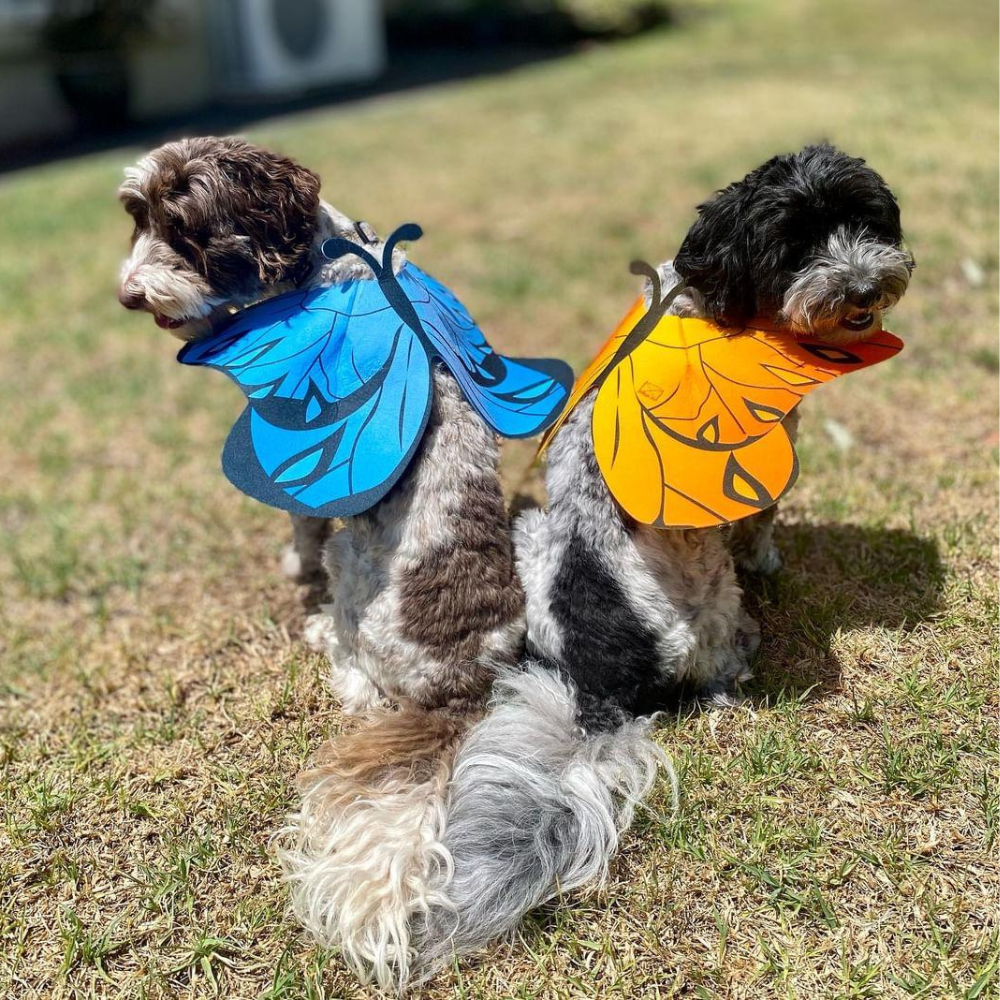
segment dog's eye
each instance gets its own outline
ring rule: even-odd
[[[167,240],[168,244],[183,261],[200,273],[205,274],[205,251],[197,240],[187,237],[183,237],[173,234]]]

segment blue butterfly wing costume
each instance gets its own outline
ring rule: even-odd
[[[467,311],[448,289],[417,268],[407,264],[398,276],[400,285],[406,293],[436,354],[454,375],[468,401],[501,436],[512,438],[529,437],[541,432],[558,416],[566,402],[573,378],[571,369],[563,362],[553,359],[512,359],[494,353]]]
[[[381,263],[363,248],[342,239],[328,240],[323,249],[330,258],[354,253],[367,262],[377,277],[285,294],[238,313],[226,326],[207,338],[187,344],[177,357],[184,364],[219,368],[239,385],[249,402],[227,438],[222,458],[225,475],[238,489],[267,504],[302,516],[341,517],[363,512],[381,500],[405,472],[426,429],[432,398],[432,364],[438,358],[453,374],[471,405],[501,436],[526,438],[545,429],[556,417],[567,400],[573,375],[564,363],[548,359],[510,359],[494,353],[465,308],[444,286],[408,262],[394,275],[391,264],[394,243],[418,238],[421,230],[412,224],[398,228],[386,243]]]

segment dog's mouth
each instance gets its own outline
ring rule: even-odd
[[[177,319],[165,316],[154,312],[153,317],[156,325],[162,329],[169,330],[175,330],[184,325],[187,321],[183,319]]]
[[[841,319],[840,324],[843,328],[854,333],[859,333],[864,332],[872,327],[875,321],[875,314],[871,311],[866,311]]]

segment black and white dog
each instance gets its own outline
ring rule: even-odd
[[[733,529],[661,530],[631,522],[612,498],[596,463],[591,432],[594,391],[579,403],[548,449],[548,509],[528,512],[514,525],[518,567],[527,597],[528,649],[534,661],[497,683],[490,713],[466,736],[455,757],[443,842],[454,870],[442,890],[447,905],[432,909],[417,937],[421,960],[429,969],[516,926],[525,911],[570,888],[602,876],[624,826],[650,787],[660,754],[648,734],[648,718],[678,697],[697,697],[727,703],[748,673],[759,630],[743,609],[733,555],[748,568],[773,572],[780,563],[772,542],[773,509]],[[902,245],[899,209],[889,186],[863,161],[821,144],[772,159],[703,204],[675,259],[658,268],[664,290],[686,279],[688,287],[670,307],[674,314],[709,318],[723,327],[740,327],[753,318],[842,345],[870,336],[907,288],[914,262]]]

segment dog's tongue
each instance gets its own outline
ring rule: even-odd
[[[156,324],[161,328],[171,330],[176,329],[183,325],[183,321],[156,314],[154,317]]]

